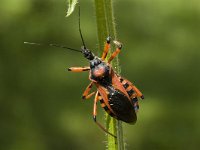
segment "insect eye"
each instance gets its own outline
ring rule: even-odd
[[[99,65],[101,62],[99,59],[95,59],[94,63],[95,65]]]
[[[94,68],[95,67],[95,63],[96,62],[92,61],[90,63],[90,68]]]
[[[98,58],[98,64],[102,63],[101,62]]]

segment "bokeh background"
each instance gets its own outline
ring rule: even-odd
[[[78,30],[78,19],[77,10],[69,18],[65,18],[67,6],[66,0],[1,0],[0,9],[0,150],[62,150],[66,149],[81,150],[95,149],[100,150],[105,149],[106,142],[104,133],[95,125],[92,119],[93,100],[82,101],[81,95],[88,83],[88,73],[72,73],[67,71],[67,67],[88,65],[87,61],[78,53],[58,48],[39,46],[23,45],[24,41],[47,43],[57,43],[80,49],[81,42]],[[122,0],[115,0],[114,5],[118,38],[124,45],[123,49],[119,56],[122,75],[135,83],[144,94],[146,99],[140,102],[140,108],[136,125],[123,124],[124,128],[124,135],[127,149],[132,150],[184,150],[188,149],[193,150],[199,149],[200,145],[200,43],[200,0]],[[81,18],[82,30],[87,46],[99,55],[98,51],[95,14],[93,0],[83,0],[81,4]],[[98,117],[101,122],[105,119],[103,110],[99,106]]]

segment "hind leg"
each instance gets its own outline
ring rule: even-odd
[[[103,131],[112,136],[116,138],[116,136],[109,132],[108,131],[108,130],[99,123],[96,118],[97,114],[97,103],[100,99],[98,93],[98,91],[97,91],[95,96],[93,110],[93,117],[94,121]]]

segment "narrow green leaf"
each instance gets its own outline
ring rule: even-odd
[[[113,0],[94,0],[95,4],[96,15],[97,29],[99,46],[99,50],[103,51],[105,42],[106,37],[111,36],[113,40],[114,39],[117,39],[116,29],[114,19]],[[106,118],[106,128],[108,131],[109,132],[117,136],[117,138],[114,137],[110,135],[107,135],[107,150],[124,150],[125,148],[125,146],[123,138],[123,133],[122,122],[110,116],[107,113],[105,114]],[[112,62],[112,65],[115,70],[119,75],[120,71],[120,70],[118,58],[117,56]],[[109,56],[115,49],[115,47],[112,43],[110,51],[108,54]]]
[[[68,0],[68,8],[66,17],[67,17],[72,14],[73,10],[74,12],[75,7],[78,2],[78,0]]]

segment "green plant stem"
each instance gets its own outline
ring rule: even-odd
[[[116,32],[114,20],[113,11],[112,0],[95,0],[96,17],[97,25],[98,38],[99,46],[99,50],[103,50],[106,38],[106,37],[111,36],[112,39],[116,39]],[[107,146],[108,150],[124,150],[123,133],[122,125],[121,121],[115,119],[106,114],[106,126],[109,132],[115,135],[117,135],[117,138],[112,137],[114,136],[107,135]],[[119,64],[118,57],[117,57],[112,61],[112,65],[116,72],[119,73]],[[111,52],[109,52],[108,57],[112,51],[116,49],[115,48],[112,44],[111,47]]]

